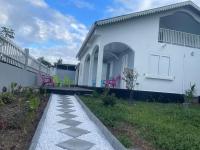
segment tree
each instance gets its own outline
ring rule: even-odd
[[[57,65],[61,65],[63,61],[61,58],[57,60],[58,61],[54,63],[55,67]]]
[[[46,66],[50,67],[51,65],[52,64],[48,61],[44,59],[46,58],[42,57],[38,57],[40,58],[36,59]]]
[[[129,97],[131,101],[133,96],[133,91],[135,87],[138,76],[139,75],[137,71],[134,70],[129,68],[125,68],[123,74],[122,81],[123,79],[126,83],[126,88],[130,90],[130,94]]]
[[[0,35],[1,34],[3,36],[7,38],[14,39],[14,36],[15,34],[13,29],[5,27],[1,27]]]
[[[58,59],[57,64],[62,64],[62,59],[60,59],[62,58]]]

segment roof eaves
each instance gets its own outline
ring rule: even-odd
[[[79,50],[79,51],[76,56],[77,59],[80,55],[85,46],[85,45],[88,41],[90,38],[96,27],[96,22],[95,22],[90,29],[87,35],[86,36],[85,40],[84,40],[82,45],[80,49]]]
[[[101,26],[106,24],[110,24],[123,21],[126,20],[136,17],[138,17],[152,14],[161,12],[166,11],[172,9],[179,8],[185,6],[190,5],[194,7],[199,10],[200,10],[198,6],[191,1],[184,1],[186,2],[182,2],[178,3],[165,6],[151,9],[143,11],[133,13],[120,16],[115,17],[97,21],[97,25]]]

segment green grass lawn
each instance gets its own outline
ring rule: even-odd
[[[193,105],[188,108],[190,109],[183,108],[182,104],[166,104],[158,103],[138,102],[131,104],[122,100],[118,100],[116,105],[113,107],[107,107],[103,105],[100,98],[94,98],[91,96],[80,97],[83,101],[91,110],[114,134],[126,147],[130,147],[138,145],[146,149],[151,149],[174,150],[200,150],[200,105]]]

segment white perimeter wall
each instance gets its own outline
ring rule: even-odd
[[[36,74],[29,71],[24,70],[14,66],[0,62],[0,93],[2,89],[2,87],[7,86],[5,87],[10,87],[10,86],[12,82],[16,82],[18,85],[27,86],[36,86],[37,80],[37,76]]]
[[[75,71],[66,70],[62,69],[55,69],[56,71],[56,75],[58,75],[58,76],[61,80],[65,80],[64,79],[66,75],[69,79],[70,77],[70,80],[75,81]]]

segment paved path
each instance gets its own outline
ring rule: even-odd
[[[83,110],[81,106],[74,96],[65,96],[57,95],[53,94],[51,98],[49,106],[46,117],[44,121],[44,124],[41,130],[39,138],[35,150],[63,150],[65,149],[70,150],[114,150],[112,147],[98,128],[88,117],[84,110]]]

